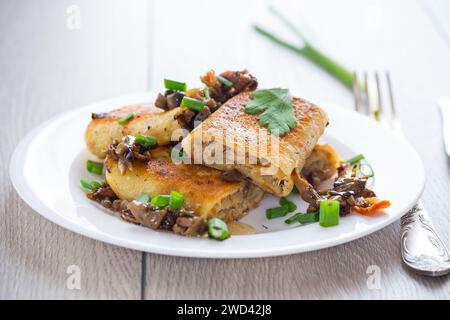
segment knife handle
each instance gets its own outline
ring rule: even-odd
[[[430,219],[421,201],[419,201],[416,205],[401,218],[401,242],[402,256],[403,260],[407,266],[422,274],[432,276],[441,276],[450,273],[450,255],[448,250],[435,231]]]

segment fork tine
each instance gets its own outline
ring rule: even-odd
[[[386,79],[389,96],[390,110],[390,123],[392,130],[399,136],[404,138],[404,134],[401,128],[397,113],[393,91],[392,83],[391,79],[390,74],[389,72],[386,72]]]
[[[386,76],[387,84],[389,95],[391,111],[391,115],[395,120],[396,116],[396,111],[394,99],[393,93],[391,80],[390,73],[388,72],[386,72]]]
[[[368,74],[366,71],[364,74],[364,82],[366,101],[366,108],[367,106],[366,114],[369,115],[370,115],[372,108],[371,103],[371,99],[369,85],[368,78]]]
[[[353,87],[354,103],[355,111],[358,112],[360,111],[361,99],[359,87],[359,81],[358,76],[356,72],[353,72]]]
[[[377,100],[376,98],[377,103],[376,108],[374,111],[374,118],[378,121],[380,121],[380,117],[383,111],[383,107],[380,82],[378,71],[375,74],[375,80],[376,88]]]

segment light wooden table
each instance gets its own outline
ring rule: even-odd
[[[251,21],[261,21],[272,29],[277,27],[267,17],[267,3],[260,1],[131,1],[46,0],[40,1],[4,1],[0,2],[0,106],[1,110],[0,195],[0,298],[149,299],[180,298],[292,299],[323,298],[327,299],[418,298],[435,299],[450,298],[450,284],[447,278],[430,279],[415,275],[404,268],[400,260],[398,222],[363,239],[336,247],[309,253],[273,258],[242,260],[209,260],[182,258],[142,253],[109,245],[83,237],[50,223],[28,207],[13,190],[8,173],[9,160],[14,147],[27,132],[51,116],[88,103],[126,93],[144,91],[152,87],[161,88],[162,77],[183,79],[195,85],[199,74],[209,69],[248,68],[261,79],[261,86],[288,86],[299,95],[352,107],[352,95],[317,68],[288,52],[270,44],[250,30]],[[450,189],[450,166],[443,149],[440,118],[436,104],[438,98],[450,95],[450,3],[444,0],[436,1],[334,1],[279,1],[276,5],[304,27],[315,43],[348,66],[358,70],[391,70],[400,117],[408,138],[419,152],[426,167],[428,180],[423,199],[444,241],[450,243],[450,210],[448,206],[448,193]],[[79,265],[81,270],[81,290],[69,290],[66,285],[69,265]],[[368,289],[366,269],[372,265],[380,266],[381,285],[379,290]],[[80,9],[81,29],[67,28],[67,9],[74,4]]]

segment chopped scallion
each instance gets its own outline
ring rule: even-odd
[[[273,219],[282,217],[286,216],[289,212],[289,207],[287,206],[280,206],[282,207],[278,207],[267,209],[266,212],[266,218],[270,220]]]
[[[298,213],[285,220],[286,225],[287,224],[291,224],[297,222],[302,223],[300,224],[305,224],[317,222],[319,221],[319,213],[305,213],[307,214],[302,213]]]
[[[330,227],[335,226],[339,224],[339,217],[340,205],[339,201],[335,200],[324,200],[320,202],[320,213],[319,222],[322,227]]]
[[[125,116],[117,121],[117,123],[121,125],[125,125],[128,122],[134,118],[134,114],[132,113],[131,113],[126,116]]]
[[[157,195],[151,199],[151,203],[156,206],[161,208],[164,207],[168,206],[170,201],[170,196],[168,195]]]
[[[81,179],[80,181],[80,185],[84,192],[91,192],[101,186],[101,183],[98,182],[94,180]]]
[[[186,83],[176,81],[167,79],[164,79],[164,84],[165,88],[169,90],[180,91],[186,92],[187,88],[187,87]]]
[[[95,174],[100,175],[103,173],[103,164],[98,162],[95,162],[91,160],[87,160],[86,167],[88,172]]]
[[[218,240],[224,240],[230,236],[230,233],[229,233],[227,224],[222,220],[218,218],[213,218],[208,221],[208,233],[211,238]]]
[[[223,84],[229,88],[232,88],[234,86],[233,82],[232,82],[229,80],[219,75],[216,76],[219,81]]]
[[[374,172],[370,164],[366,161],[361,161],[359,165],[359,170],[362,175],[366,177],[370,178],[374,177]]]
[[[308,213],[306,214],[301,214],[297,216],[297,221],[301,224],[306,224],[310,223],[319,222],[320,216],[320,214],[318,213]]]
[[[288,210],[289,212],[293,212],[297,209],[297,205],[293,202],[287,198],[285,197],[281,197],[279,201],[279,204],[282,206],[288,206]]]
[[[182,148],[181,150],[177,147],[170,147],[169,149],[169,153],[172,160],[182,160],[187,156],[184,152]]]
[[[295,214],[284,221],[287,224],[292,224],[298,221],[298,219],[297,221],[298,215],[302,214],[301,213],[297,213]]]
[[[178,192],[174,191],[172,191],[170,195],[169,205],[173,208],[176,209],[181,209],[184,203],[185,199],[184,195]]]
[[[204,107],[206,104],[205,102],[192,98],[185,96],[182,100],[180,106],[182,107],[184,106],[192,110],[200,112],[203,111]]]
[[[360,154],[356,156],[347,160],[346,163],[352,164],[352,165],[356,164],[362,160],[366,159],[365,158],[364,155]]]
[[[146,203],[150,202],[150,198],[149,194],[148,194],[144,192],[140,192],[137,196],[135,200],[142,203]]]
[[[378,109],[373,112],[373,113],[375,120],[377,120],[378,122],[380,114],[380,110]]]
[[[205,97],[205,98],[210,99],[210,94],[209,87],[207,86],[205,86],[203,90]]]
[[[151,136],[137,135],[135,138],[135,143],[147,149],[153,148],[157,146],[157,141],[155,137]]]

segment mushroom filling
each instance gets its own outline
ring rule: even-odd
[[[179,209],[175,209],[169,206],[160,208],[149,203],[144,203],[134,200],[130,202],[126,200],[119,199],[111,188],[107,183],[103,183],[101,186],[86,194],[90,200],[97,202],[106,208],[119,213],[122,219],[131,223],[144,226],[153,229],[166,230],[175,232],[175,233],[187,236],[205,236],[207,233],[207,223],[205,219],[195,216],[193,212],[183,208]]]
[[[168,206],[161,208],[149,203],[144,203],[134,200],[128,204],[128,209],[139,224],[152,229],[159,229],[172,231],[176,233],[188,236],[201,236],[206,235],[207,229],[207,224],[205,220],[194,215],[194,213],[183,208],[177,209]]]
[[[113,211],[120,213],[121,218],[125,221],[136,224],[140,224],[137,220],[131,213],[128,208],[128,201],[119,199],[109,185],[105,182],[100,186],[85,195],[91,200],[97,202],[104,207]]]
[[[132,162],[137,160],[143,162],[151,160],[151,154],[150,149],[135,143],[135,137],[131,136],[124,136],[121,142],[115,140],[111,143],[107,152],[107,155],[116,160],[118,160],[118,168],[120,173],[124,174],[127,169],[132,169]]]
[[[209,70],[204,76],[200,77],[201,81],[206,85],[205,89],[194,88],[185,92],[170,90],[166,90],[164,94],[159,93],[155,101],[155,106],[166,111],[179,107],[182,101],[185,96],[198,100],[204,103],[202,111],[193,110],[188,108],[181,113],[176,119],[182,127],[189,130],[193,130],[196,125],[204,120],[217,110],[225,102],[229,99],[238,94],[245,91],[255,91],[258,85],[257,79],[246,70],[240,71],[226,71],[217,76],[213,70]]]
[[[327,199],[336,200],[340,202],[340,215],[343,216],[348,215],[353,207],[368,208],[372,203],[367,199],[376,198],[376,194],[371,190],[366,187],[368,178],[363,176],[358,176],[358,171],[357,166],[346,163],[343,163],[338,169],[338,175],[335,180],[331,189],[316,191],[309,181],[302,177],[296,179],[295,183],[302,199],[309,204],[307,212],[316,212],[319,210],[320,202]]]

